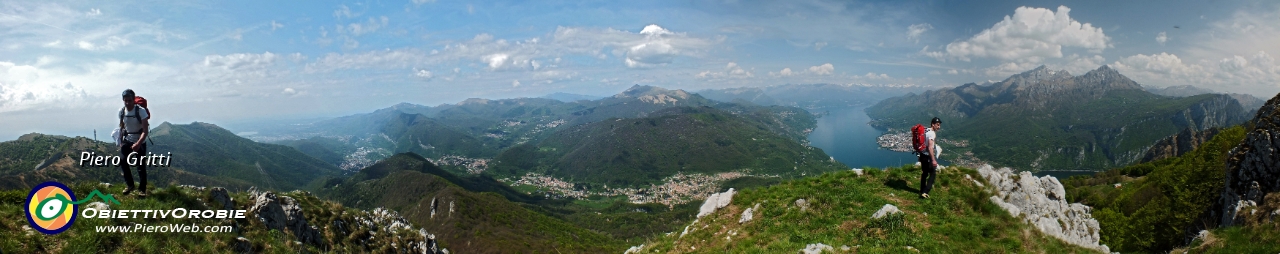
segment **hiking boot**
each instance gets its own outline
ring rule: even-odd
[[[122,195],[124,195],[126,196],[131,194],[134,190],[134,188],[132,187],[128,187],[122,191]]]
[[[922,196],[921,197],[926,199],[929,198],[929,194],[925,193],[924,193],[920,195]]]
[[[139,191],[138,197],[141,198],[146,198],[149,194],[149,192],[147,190],[143,189]]]

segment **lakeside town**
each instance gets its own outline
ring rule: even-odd
[[[498,179],[512,186],[532,186],[543,192],[543,196],[549,198],[579,199],[586,199],[593,195],[608,196],[626,196],[629,202],[638,204],[647,203],[656,203],[663,204],[669,207],[694,201],[704,199],[717,191],[721,183],[738,178],[747,176],[766,177],[779,177],[777,176],[768,176],[752,175],[742,172],[725,172],[713,174],[703,174],[699,173],[687,174],[681,172],[663,179],[663,183],[659,185],[651,185],[646,188],[612,188],[605,186],[603,191],[589,191],[575,188],[575,184],[558,178],[537,173],[529,172],[517,179]]]

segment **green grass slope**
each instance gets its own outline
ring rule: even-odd
[[[328,186],[320,191],[321,195],[329,197],[346,205],[361,208],[383,207],[399,212],[410,221],[437,235],[441,242],[450,242],[449,249],[461,253],[520,253],[534,251],[538,252],[593,253],[620,251],[625,245],[598,232],[584,229],[563,221],[528,209],[521,204],[510,201],[499,193],[512,194],[509,189],[495,192],[474,192],[451,182],[435,174],[448,174],[421,157],[411,154],[397,154],[365,169],[339,184]],[[473,188],[480,188],[485,185],[472,182]],[[490,188],[505,188],[505,186],[494,186]]]
[[[818,176],[794,180],[763,188],[743,190],[734,196],[730,204],[690,225],[685,236],[680,230],[654,239],[642,247],[639,253],[792,253],[818,243],[832,246],[837,252],[898,253],[922,252],[927,253],[1087,253],[1093,250],[1081,248],[1040,233],[1032,226],[1015,219],[987,199],[994,193],[965,179],[965,174],[980,179],[976,170],[965,168],[949,168],[940,173],[930,199],[918,199],[919,168],[912,165],[888,170],[864,169],[865,175],[859,176],[851,171],[832,172]],[[903,213],[872,220],[872,215],[885,204],[896,205]],[[753,213],[754,220],[739,223],[743,211],[756,205],[760,208]],[[803,208],[797,203],[797,199],[806,199],[807,207]]]

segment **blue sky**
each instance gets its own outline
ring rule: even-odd
[[[1280,4],[1268,1],[932,1],[902,3],[894,1],[614,1],[591,2],[529,1],[479,2],[410,0],[400,1],[222,1],[216,3],[168,1],[0,1],[0,119],[0,141],[31,132],[90,136],[92,129],[111,129],[121,90],[131,87],[150,100],[157,120],[178,123],[201,121],[224,125],[276,119],[327,117],[365,112],[403,102],[431,105],[458,102],[468,98],[534,97],[556,92],[610,96],[636,83],[688,90],[809,83],[946,86],[1000,79],[1042,65],[1079,74],[1106,64],[1146,86],[1193,85],[1222,92],[1248,93],[1266,99],[1280,92],[1280,64],[1273,59],[1280,53]]]

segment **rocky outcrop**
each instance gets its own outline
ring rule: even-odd
[[[247,212],[257,218],[269,228],[282,231],[288,230],[293,233],[297,240],[305,244],[318,245],[323,243],[320,234],[319,229],[314,226],[308,224],[297,201],[290,197],[279,197],[274,193],[267,191],[263,191],[251,197],[253,203]]]
[[[234,202],[229,193],[225,188],[219,187],[215,187],[210,189],[209,196],[209,203],[213,208],[217,208],[225,210],[234,210]]]
[[[232,244],[232,251],[235,253],[253,253],[252,245],[251,241],[244,237],[237,237]]]
[[[876,212],[870,217],[874,219],[879,219],[892,214],[897,214],[902,212],[896,207],[890,204],[885,204]]]
[[[1232,149],[1227,159],[1225,184],[1219,198],[1206,214],[1206,218],[1202,219],[1202,223],[1211,224],[1221,227],[1245,224],[1249,217],[1259,214],[1267,214],[1271,212],[1262,209],[1280,206],[1280,198],[1269,199],[1268,194],[1280,191],[1280,96],[1276,96],[1261,107],[1253,120],[1254,127],[1246,135],[1242,143]],[[1192,228],[1191,232],[1199,231]]]
[[[1177,157],[1185,153],[1190,152],[1209,140],[1221,130],[1215,127],[1198,131],[1193,128],[1187,128],[1177,134],[1165,138],[1158,141],[1147,150],[1140,161],[1142,163],[1168,158]]]
[[[704,203],[700,208],[697,217],[700,218],[715,212],[716,209],[722,208],[728,205],[731,201],[733,196],[736,192],[732,187],[726,191],[722,193],[717,193],[713,194],[706,199]]]
[[[1011,168],[994,169],[990,164],[979,167],[979,173],[999,194],[990,198],[991,201],[1007,211],[1014,217],[1020,217],[1024,221],[1035,226],[1039,231],[1072,244],[1110,253],[1108,246],[1099,244],[1100,236],[1100,226],[1096,219],[1093,219],[1090,213],[1091,208],[1079,203],[1069,203],[1065,201],[1066,193],[1064,187],[1055,177],[1047,176],[1038,178],[1026,171],[1015,174]]]

